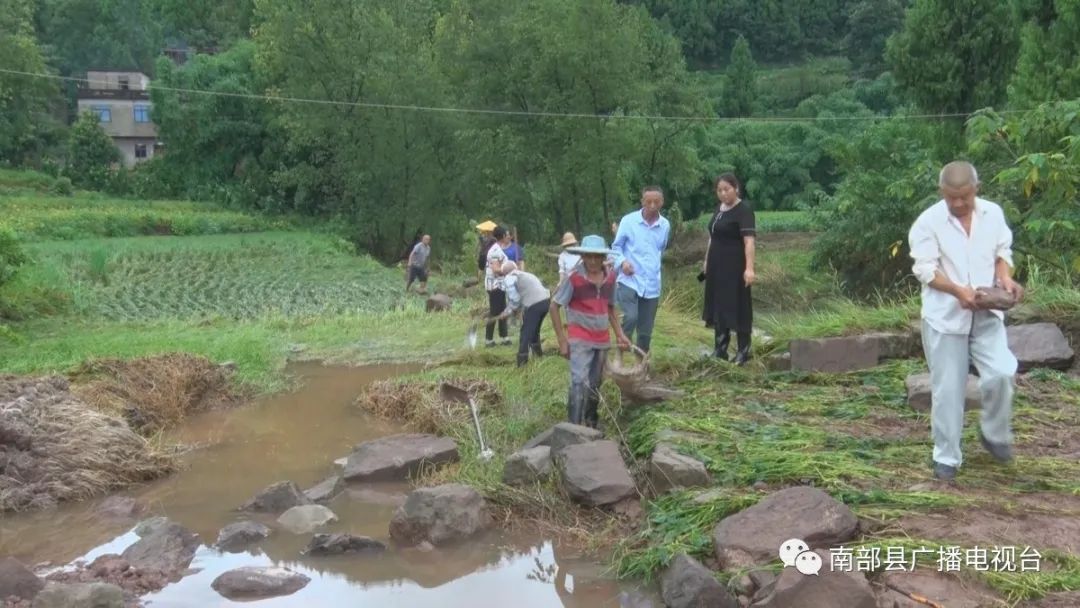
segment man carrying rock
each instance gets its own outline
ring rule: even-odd
[[[583,239],[581,246],[567,249],[572,253],[582,256],[582,261],[566,279],[560,283],[551,301],[550,312],[561,355],[570,360],[571,381],[568,398],[568,419],[570,423],[598,428],[599,391],[603,378],[603,371],[610,344],[609,326],[615,331],[619,348],[625,350],[631,346],[619,323],[613,299],[616,275],[605,267],[605,257],[611,253],[601,236],[589,235]],[[567,325],[564,329],[560,311],[564,306],[567,310]]]
[[[420,281],[420,286],[419,293],[423,294],[426,293],[426,285],[428,278],[428,261],[431,251],[430,247],[431,237],[425,234],[412,250],[409,256],[408,263],[408,274],[406,288],[407,293],[415,279]]]
[[[519,270],[515,262],[506,260],[501,269],[508,301],[508,307],[499,315],[499,319],[507,318],[519,310],[524,310],[519,339],[519,350],[517,356],[517,366],[521,367],[528,362],[530,350],[536,358],[542,356],[540,337],[541,328],[550,308],[550,292],[535,275]]]
[[[938,178],[942,199],[921,214],[910,229],[909,238],[914,274],[922,284],[922,341],[931,376],[932,394],[933,475],[939,480],[954,480],[962,461],[960,445],[964,419],[965,390],[970,363],[974,363],[979,374],[982,405],[980,439],[983,446],[999,463],[1012,460],[1011,412],[1018,361],[1009,349],[1002,311],[982,307],[975,290],[995,284],[1019,300],[1024,291],[1012,278],[1012,235],[1000,206],[976,196],[979,184],[977,172],[969,162],[957,161],[945,165]]]

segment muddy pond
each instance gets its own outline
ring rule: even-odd
[[[416,370],[410,366],[335,367],[306,363],[291,365],[287,372],[301,380],[298,390],[264,399],[244,408],[195,416],[176,432],[176,439],[199,446],[184,456],[184,469],[164,479],[120,493],[147,506],[140,519],[164,515],[199,534],[203,542],[186,577],[142,599],[151,607],[262,606],[272,607],[355,606],[570,608],[618,607],[630,596],[656,598],[652,592],[611,580],[605,567],[548,540],[494,532],[461,546],[429,552],[392,550],[381,556],[312,558],[300,555],[311,535],[293,535],[276,524],[273,517],[251,517],[273,528],[275,533],[246,553],[224,553],[210,547],[222,527],[246,517],[233,510],[267,485],[287,478],[306,489],[335,472],[334,460],[346,456],[357,443],[402,431],[393,425],[364,415],[351,404],[368,383]],[[0,556],[14,556],[28,565],[47,561],[60,565],[122,551],[139,539],[133,531],[137,520],[115,521],[99,514],[100,500],[91,500],[44,512],[0,516]],[[388,542],[388,524],[396,507],[405,501],[407,484],[351,485],[327,505],[339,518],[319,531],[353,533]],[[223,572],[240,566],[280,565],[309,576],[312,581],[296,594],[253,602],[230,602],[211,588],[211,582]]]

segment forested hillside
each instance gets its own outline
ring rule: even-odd
[[[120,196],[211,199],[237,208],[306,214],[336,221],[343,235],[374,255],[393,260],[417,230],[426,230],[449,250],[467,249],[471,223],[489,216],[515,225],[524,243],[548,243],[564,230],[593,233],[636,206],[639,188],[652,183],[665,187],[670,215],[688,219],[713,209],[712,178],[731,169],[745,180],[747,198],[762,210],[812,210],[826,234],[817,244],[817,264],[836,267],[854,288],[869,291],[893,285],[906,274],[905,229],[918,210],[935,196],[936,168],[957,156],[975,160],[985,181],[984,193],[1006,204],[1025,256],[1047,271],[1074,277],[1080,240],[1076,194],[1080,146],[1076,145],[1080,0],[817,0],[802,2],[731,0],[548,0],[514,4],[495,0],[334,0],[313,11],[300,0],[41,0],[2,0],[0,12],[0,162],[67,174],[77,187],[100,187]],[[153,119],[168,153],[129,172],[107,168],[111,158],[86,150],[93,138],[70,128],[77,82],[92,67],[140,69],[153,77]]]

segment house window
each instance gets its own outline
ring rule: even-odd
[[[134,121],[137,123],[150,123],[150,110],[149,106],[134,106]]]
[[[120,90],[125,91],[129,90],[130,86],[129,85],[129,78],[126,76],[121,76],[119,79],[119,86]]]
[[[147,144],[135,144],[134,149],[134,155],[136,159],[144,159],[148,157],[147,150]]]
[[[97,114],[99,119],[99,122],[103,123],[107,123],[111,122],[111,108],[107,106],[96,106],[92,108],[93,112]]]

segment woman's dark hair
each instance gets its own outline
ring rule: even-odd
[[[496,241],[501,241],[506,237],[507,233],[507,229],[502,226],[497,226],[493,232],[493,236]]]
[[[714,184],[714,191],[718,187],[720,182],[722,181],[727,183],[733,187],[739,195],[743,195],[742,184],[734,174],[729,172],[720,175],[716,180]]]

